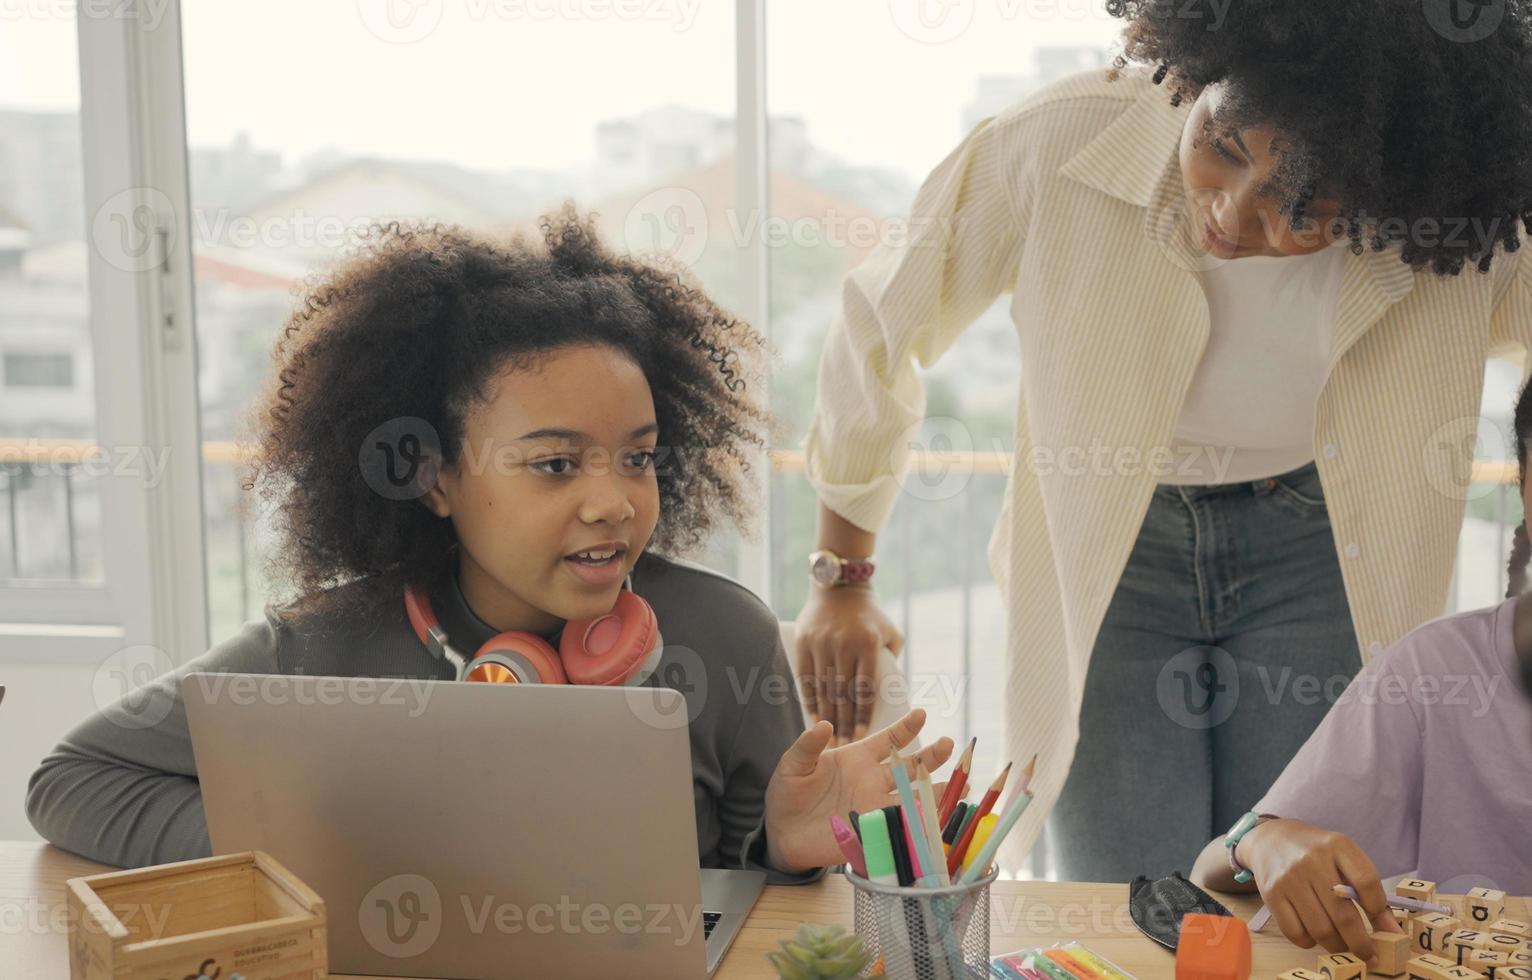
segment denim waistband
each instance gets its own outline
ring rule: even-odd
[[[1316,462],[1312,461],[1304,465],[1272,477],[1218,484],[1196,485],[1158,484],[1156,490],[1156,495],[1179,496],[1189,499],[1195,499],[1222,494],[1241,493],[1257,495],[1271,492],[1278,483],[1315,499],[1322,499],[1323,495]]]

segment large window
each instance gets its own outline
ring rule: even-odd
[[[625,17],[623,5],[323,4],[286,0],[251,5],[251,16],[235,16],[223,0],[185,0],[183,5],[188,138],[196,272],[209,597],[215,637],[258,614],[269,593],[261,568],[275,542],[241,490],[235,436],[270,364],[269,351],[303,277],[333,264],[367,223],[397,218],[451,222],[492,234],[536,230],[536,219],[568,198],[599,215],[604,236],[621,247],[672,254],[687,262],[721,303],[735,304],[735,251],[721,231],[733,196],[734,18],[730,3],[642,5]],[[709,560],[728,565],[732,542],[720,540]]]
[[[768,33],[772,219],[798,232],[771,250],[770,311],[774,339],[784,358],[773,384],[773,402],[788,436],[779,454],[772,494],[773,597],[781,616],[794,617],[807,595],[804,558],[812,546],[817,503],[804,475],[799,447],[811,416],[820,344],[839,307],[842,278],[880,242],[898,240],[917,186],[980,120],[1064,74],[1106,64],[1119,22],[1099,12],[1020,23],[1006,22],[1001,6],[899,3],[872,6],[772,4]],[[986,560],[986,545],[999,511],[1013,431],[1019,357],[1017,340],[1002,296],[925,375],[928,420],[912,465],[939,467],[937,453],[960,453],[948,471],[913,472],[878,543],[877,592],[906,637],[903,665],[914,701],[928,710],[930,736],[949,735],[960,743],[977,733],[976,772],[996,772],[1002,762],[1005,641],[1003,608]]]
[[[0,33],[0,577],[19,599],[11,607],[13,616],[27,616],[25,596],[43,588],[99,585],[102,580],[99,498],[94,466],[85,465],[96,427],[82,167],[79,69],[74,20],[68,17],[7,19]]]

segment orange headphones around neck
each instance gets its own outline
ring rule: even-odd
[[[595,619],[567,621],[561,632],[557,650],[541,636],[525,631],[502,631],[489,639],[468,659],[451,645],[427,597],[412,586],[405,587],[405,608],[416,635],[437,660],[447,659],[455,668],[456,680],[501,683],[533,683],[641,686],[657,667],[663,646],[654,610],[630,589],[631,577],[619,593],[612,611]]]

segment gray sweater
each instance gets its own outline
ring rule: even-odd
[[[45,757],[30,779],[25,809],[32,824],[43,837],[59,847],[113,866],[135,867],[207,856],[211,850],[179,679],[190,671],[452,679],[452,665],[434,659],[413,633],[401,598],[393,612],[379,621],[363,622],[332,613],[304,613],[285,621],[273,608],[210,650],[83,720]],[[654,608],[666,648],[653,682],[675,687],[687,698],[700,866],[760,868],[777,884],[818,879],[824,868],[794,875],[765,864],[764,792],[780,756],[805,727],[775,615],[752,593],[726,577],[698,566],[645,554],[633,569],[632,588]],[[432,598],[438,617],[456,649],[469,655],[496,631],[473,614],[454,579],[446,594]],[[144,728],[139,720],[164,714],[158,723]]]

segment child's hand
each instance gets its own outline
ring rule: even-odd
[[[829,816],[855,810],[866,811],[899,802],[890,770],[880,763],[914,739],[926,721],[924,709],[916,708],[882,731],[842,747],[826,751],[833,729],[827,721],[820,721],[806,731],[785,751],[771,778],[765,796],[765,818],[769,860],[772,866],[789,872],[844,862],[829,823]],[[951,756],[954,746],[951,738],[943,737],[916,755],[933,772]],[[946,784],[937,784],[933,789],[938,800]]]
[[[1238,844],[1236,858],[1253,872],[1256,884],[1286,938],[1304,949],[1317,944],[1334,953],[1348,950],[1372,964],[1376,952],[1367,927],[1352,901],[1334,894],[1333,886],[1347,883],[1357,890],[1361,904],[1376,931],[1398,933],[1402,931],[1390,911],[1377,870],[1365,852],[1352,839],[1291,818],[1264,822],[1247,832]]]

